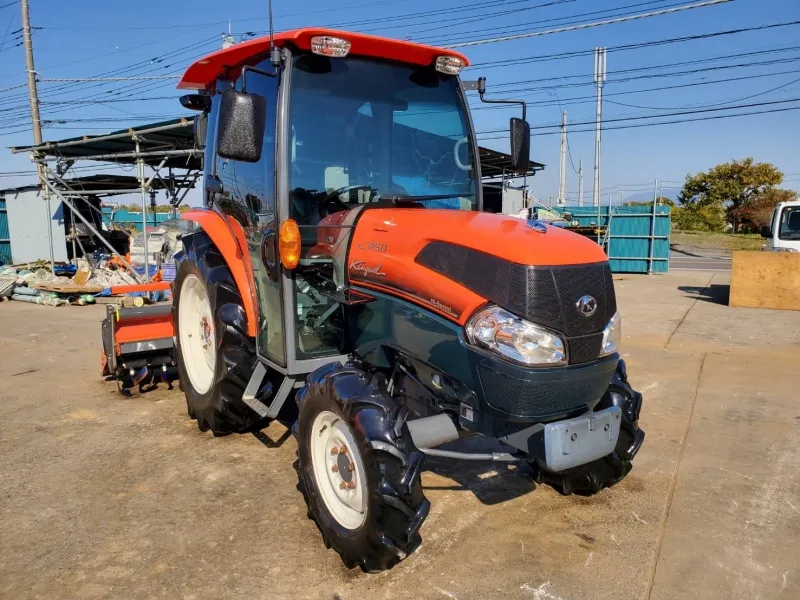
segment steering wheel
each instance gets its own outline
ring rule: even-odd
[[[472,167],[469,163],[462,163],[459,156],[460,152],[462,146],[468,142],[468,138],[466,136],[461,139],[455,143],[453,153],[454,151],[454,159],[456,166],[460,169],[465,171],[469,171]]]
[[[365,189],[372,190],[372,186],[365,184],[359,184],[342,187],[329,193],[320,201],[320,213],[322,217],[345,210],[352,208],[340,200],[339,196],[350,191],[360,189]]]

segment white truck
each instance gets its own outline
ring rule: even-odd
[[[761,249],[767,251],[790,252],[800,252],[800,196],[792,201],[779,203],[775,209],[770,226],[762,227],[761,235],[768,240]]]

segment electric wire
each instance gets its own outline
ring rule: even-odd
[[[597,27],[624,22],[648,18],[711,6],[726,3],[733,0],[707,0],[702,2],[642,13],[587,23],[579,24],[542,31],[529,32],[513,35],[471,40],[448,45],[453,48],[458,48],[504,42],[565,32]]]

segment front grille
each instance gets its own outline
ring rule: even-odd
[[[607,378],[601,377],[571,378],[566,381],[561,379],[548,381],[529,381],[506,374],[482,364],[479,368],[479,373],[485,400],[492,407],[507,414],[525,417],[546,417],[566,414],[580,410],[585,410],[589,404],[602,396],[608,384]]]
[[[593,334],[599,334],[617,310],[610,265],[606,262],[591,264],[559,266],[529,266],[516,263],[469,248],[444,242],[434,241],[426,245],[416,257],[416,262],[444,275],[503,308],[528,320],[564,334],[570,347],[570,362],[574,364],[598,359],[600,347]],[[578,300],[585,295],[593,296],[597,302],[596,312],[588,318],[577,310]],[[593,340],[575,340],[591,335]]]

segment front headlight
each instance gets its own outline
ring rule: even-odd
[[[470,343],[493,351],[516,362],[527,365],[555,365],[566,364],[567,360],[564,340],[553,332],[518,317],[496,306],[492,306],[476,313],[467,323],[466,332]]]
[[[603,357],[620,351],[622,336],[622,318],[618,311],[611,319],[603,331],[602,343],[600,356]]]

